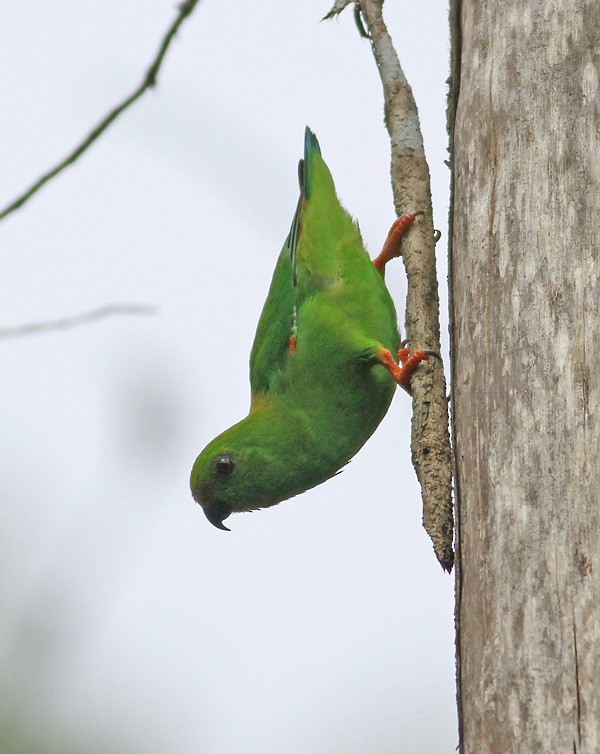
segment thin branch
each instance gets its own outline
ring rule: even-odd
[[[439,299],[435,255],[435,243],[429,173],[415,100],[400,63],[382,16],[382,0],[354,0],[370,36],[370,42],[383,85],[385,108],[385,121],[391,142],[391,174],[396,216],[417,210],[425,214],[403,241],[403,257],[408,279],[408,290],[406,308],[406,332],[412,348],[440,351]],[[412,461],[422,489],[424,526],[432,540],[437,558],[444,569],[450,571],[454,561],[453,544],[452,473],[445,380],[441,361],[430,359],[427,366],[417,371],[412,380],[413,410],[411,443]],[[352,0],[338,0],[326,18],[340,13]]]
[[[144,315],[155,314],[157,311],[156,307],[141,305],[124,305],[117,304],[105,306],[87,313],[45,322],[34,323],[6,328],[0,328],[0,338],[9,338],[57,330],[67,329],[86,324],[115,315]]]
[[[328,20],[338,15],[349,5],[356,2],[356,0],[336,0],[331,10],[324,16],[323,20]]]
[[[21,207],[47,183],[73,163],[86,151],[118,117],[146,93],[150,89],[156,85],[159,72],[164,59],[170,45],[179,28],[184,21],[193,11],[199,0],[186,0],[178,5],[178,14],[163,38],[158,51],[140,85],[135,89],[133,93],[112,109],[68,155],[40,178],[16,199],[0,211],[0,221]]]

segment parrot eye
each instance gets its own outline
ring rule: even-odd
[[[230,476],[233,472],[235,468],[235,464],[230,454],[225,453],[218,456],[215,463],[215,467],[217,474],[221,477],[226,477]]]

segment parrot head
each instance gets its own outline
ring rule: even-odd
[[[193,496],[196,502],[201,506],[208,521],[217,528],[228,531],[223,522],[231,513],[243,510],[250,510],[261,505],[256,503],[252,489],[248,489],[247,468],[262,468],[262,463],[258,462],[258,466],[254,466],[252,458],[258,454],[258,450],[236,441],[229,430],[209,444],[198,457],[193,467],[190,482]]]
[[[219,529],[230,531],[222,522],[232,513],[253,510],[271,506],[306,489],[302,479],[289,461],[293,450],[290,439],[273,440],[278,431],[266,416],[258,416],[255,412],[214,439],[197,457],[192,470],[190,484],[194,499],[202,508],[208,521]],[[289,437],[290,431],[288,425],[284,430]]]
[[[236,470],[237,464],[232,452],[209,453],[205,452],[198,457],[192,471],[191,486],[194,499],[202,508],[209,522],[219,529],[229,530],[222,522],[233,512],[229,501],[231,485],[230,481]]]

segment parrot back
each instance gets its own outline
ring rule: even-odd
[[[316,437],[324,438],[327,449],[322,455],[331,456],[331,463],[342,465],[361,447],[383,418],[396,391],[396,383],[375,358],[381,347],[397,353],[400,339],[395,308],[382,276],[375,268],[364,246],[358,226],[339,202],[331,174],[321,155],[316,136],[306,128],[304,158],[299,167],[301,193],[290,231],[279,258],[257,331],[251,357],[251,383],[254,405],[261,403],[266,394],[277,395],[287,403],[289,412],[300,411],[311,417],[310,425],[317,428]]]

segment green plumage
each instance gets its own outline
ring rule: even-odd
[[[212,524],[224,529],[222,521],[232,512],[253,510],[273,505],[329,479],[355,455],[381,422],[393,397],[397,384],[377,357],[383,347],[396,354],[400,342],[394,305],[382,277],[366,253],[358,226],[339,202],[330,172],[322,158],[316,137],[307,127],[301,175],[301,195],[289,235],[279,257],[255,337],[250,360],[252,403],[248,416],[213,440],[196,459],[191,476],[191,490]]]

